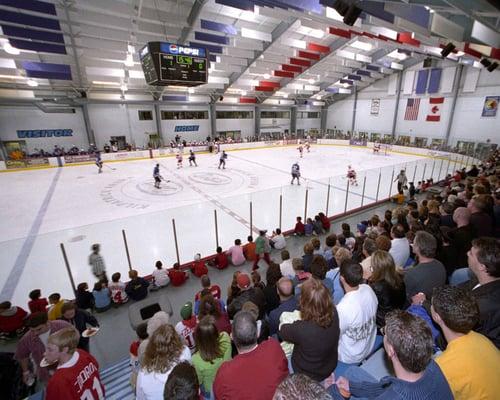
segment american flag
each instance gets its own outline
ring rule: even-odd
[[[406,110],[404,118],[406,120],[416,120],[418,119],[418,115],[420,102],[420,98],[409,98],[408,100],[407,98],[407,103]]]

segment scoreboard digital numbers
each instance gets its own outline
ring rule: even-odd
[[[146,81],[149,85],[162,86],[168,85],[187,86],[196,86],[207,83],[208,73],[208,51],[204,48],[182,46],[176,44],[161,42],[149,42],[140,52],[140,58]]]

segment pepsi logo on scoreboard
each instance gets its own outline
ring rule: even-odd
[[[206,57],[205,49],[201,48],[184,46],[168,43],[161,43],[160,50],[165,53],[177,55],[185,55],[199,57]]]

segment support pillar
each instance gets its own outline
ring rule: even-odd
[[[259,106],[255,106],[254,115],[255,134],[255,136],[260,137],[260,129],[261,121],[260,112],[260,108]]]
[[[400,96],[401,92],[402,78],[403,73],[404,72],[400,71],[398,73],[397,82],[396,97],[396,101],[394,111],[391,133],[392,138],[395,139],[396,130],[397,118],[399,107]]]
[[[297,106],[292,106],[290,110],[290,137],[292,134],[296,134],[297,130],[296,131],[297,115]]]
[[[351,136],[352,138],[354,133],[355,127],[356,114],[358,95],[358,91],[356,86],[354,84],[353,88],[354,92],[354,100],[352,118],[351,132]]]
[[[327,132],[327,124],[328,110],[328,106],[323,106],[321,110],[321,112],[320,119],[321,117],[320,124],[320,132],[324,138]]]
[[[210,127],[210,132],[209,136],[213,139],[217,136],[216,115],[216,104],[214,103],[210,103],[209,106]]]
[[[163,145],[165,145],[169,142],[164,137],[162,132],[161,119],[161,115],[160,106],[159,104],[155,102],[154,107],[155,115],[155,119],[156,123],[157,133],[160,138]]]
[[[452,102],[449,119],[448,122],[446,132],[444,145],[447,146],[449,145],[449,140],[455,112],[458,95],[459,88],[463,70],[463,64],[458,64],[454,86]]]
[[[86,132],[89,144],[94,144],[97,148],[97,145],[95,139],[94,131],[92,129],[89,113],[88,108],[88,104],[83,102],[82,106],[82,110],[86,131]]]

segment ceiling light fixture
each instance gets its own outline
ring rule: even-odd
[[[242,97],[243,95],[244,97],[247,93],[247,91],[243,90],[241,92]]]
[[[26,82],[28,86],[32,87],[36,87],[38,86],[38,82],[32,79],[30,79]]]
[[[126,84],[122,84],[120,87],[120,89],[124,92],[128,90],[128,88]]]
[[[309,84],[311,84],[311,85],[315,83],[315,80],[311,78],[311,79],[308,80]]]
[[[5,42],[3,46],[4,51],[8,53],[9,54],[14,55],[18,55],[20,54],[20,50],[12,46],[9,42]]]
[[[191,87],[188,88],[188,93],[193,94],[195,91],[195,89]]]
[[[126,59],[124,61],[124,65],[128,67],[133,67],[134,65],[133,55],[131,54],[127,54]]]
[[[262,76],[266,79],[269,79],[270,77],[271,76],[267,73],[266,73]]]

